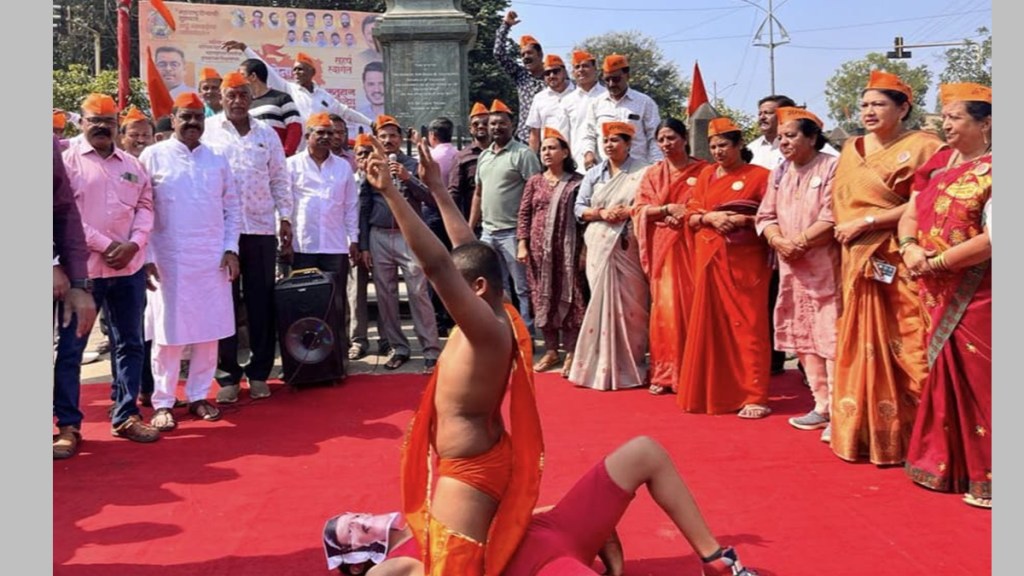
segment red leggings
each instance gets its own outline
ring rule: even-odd
[[[635,495],[626,492],[611,479],[602,460],[580,479],[551,510],[534,516],[520,545],[503,574],[507,576],[578,576],[598,574],[590,568],[598,552],[610,536]]]

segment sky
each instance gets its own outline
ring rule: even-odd
[[[546,52],[567,56],[575,45],[585,38],[609,32],[638,31],[656,40],[666,60],[674,62],[683,78],[692,79],[694,62],[698,61],[708,95],[714,100],[716,91],[729,107],[753,114],[760,98],[773,92],[769,48],[754,46],[753,38],[770,11],[768,0],[515,0],[510,5],[522,21],[512,29],[512,39],[528,33],[539,39]],[[881,3],[847,0],[773,0],[772,11],[790,40],[774,49],[775,93],[788,95],[830,123],[825,96],[825,85],[843,63],[864,58],[869,53],[891,51],[895,36],[903,36],[905,45],[981,40],[976,31],[982,25],[992,31],[992,4],[990,0],[889,0]],[[927,64],[934,75],[928,95],[934,95],[946,47],[911,48],[912,58],[904,61],[913,66]],[[768,43],[767,25],[759,43]]]

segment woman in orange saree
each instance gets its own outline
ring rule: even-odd
[[[677,403],[686,412],[719,414],[738,411],[741,418],[764,418],[772,411],[767,407],[770,364],[768,313],[768,288],[771,272],[766,245],[754,229],[755,213],[766,191],[769,170],[748,164],[752,154],[743,146],[741,130],[728,118],[715,118],[709,124],[709,145],[716,164],[707,167],[700,173],[685,215],[694,237],[694,296],[689,315],[685,350],[678,380]]]
[[[924,349],[925,327],[916,285],[900,257],[894,231],[908,200],[915,171],[942,145],[938,137],[930,133],[904,130],[903,122],[911,112],[913,91],[895,75],[873,70],[861,98],[861,120],[868,134],[847,140],[840,157],[833,189],[833,211],[836,221],[835,237],[842,244],[841,267],[842,313],[838,322],[835,381],[832,405],[831,448],[838,457],[853,462],[865,456],[876,465],[903,464],[927,363]]]
[[[684,214],[698,175],[707,165],[705,161],[689,156],[687,128],[680,120],[668,118],[661,122],[656,131],[657,143],[666,158],[649,167],[639,188],[632,212],[639,248],[641,266],[649,281],[652,302],[650,318],[650,393],[663,394],[676,391],[678,373],[682,363],[690,304],[693,298],[693,277],[692,248],[686,234]]]
[[[910,205],[899,223],[900,245],[906,267],[919,278],[920,295],[929,321],[927,346],[930,371],[925,381],[907,455],[906,471],[913,481],[932,490],[965,493],[964,501],[973,506],[991,508],[991,453],[992,324],[991,245],[983,210],[991,198],[992,171],[991,140],[991,89],[972,83],[940,85],[940,98],[943,103],[943,127],[949,147],[941,150],[918,171]]]

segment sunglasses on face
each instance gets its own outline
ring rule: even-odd
[[[545,77],[554,75],[558,75],[562,70],[561,68],[556,68],[554,69],[544,70],[543,74]]]

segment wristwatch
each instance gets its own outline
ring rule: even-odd
[[[876,222],[876,218],[873,216],[869,215],[864,218],[864,220],[869,226],[873,228]]]
[[[93,281],[90,279],[77,279],[70,281],[70,288],[75,289],[80,289],[88,292],[92,292],[93,288]]]

